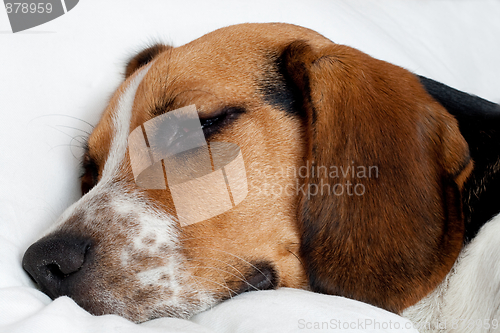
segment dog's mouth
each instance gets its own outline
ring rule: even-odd
[[[202,311],[208,306],[212,306],[239,294],[251,291],[277,289],[279,282],[279,275],[273,264],[269,261],[245,261],[248,265],[245,269],[241,269],[241,276],[235,276],[233,281],[226,277],[227,281],[220,282],[228,286],[225,292],[213,294],[203,301],[204,290],[193,290],[193,286],[182,292],[187,295],[182,301],[171,303],[168,294],[175,298],[175,291],[166,289],[171,288],[172,276],[164,281],[160,280],[155,286],[145,284],[132,280],[115,264],[112,272],[108,271],[104,274],[99,274],[100,261],[104,260],[102,248],[85,239],[66,235],[60,237],[49,237],[41,240],[30,247],[24,259],[23,266],[40,290],[53,299],[62,296],[68,296],[85,309],[95,315],[115,313],[137,322],[151,319],[158,316],[148,312],[146,308],[158,306],[161,308],[161,316],[188,317]],[[127,288],[126,295],[116,294],[110,287],[114,289]],[[184,302],[192,303],[186,311]],[[159,272],[164,267],[160,266],[156,268]],[[180,278],[179,283],[183,283],[184,278]],[[107,295],[107,301],[103,295]]]
[[[236,294],[240,294],[251,291],[262,290],[268,290],[277,289],[279,282],[279,277],[277,272],[273,265],[269,262],[263,261],[252,265],[251,269],[249,274],[247,274],[243,283],[236,292]]]

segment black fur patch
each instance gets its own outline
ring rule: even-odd
[[[302,114],[302,93],[287,73],[284,62],[283,55],[273,54],[268,54],[269,63],[264,68],[264,75],[258,81],[259,86],[258,90],[265,102],[274,107],[284,110],[287,114],[294,115],[298,115]]]
[[[464,186],[463,206],[466,225],[466,231],[465,235],[466,241],[470,241],[487,221],[500,212],[500,115],[500,105],[488,101],[479,97],[462,92],[448,86],[425,77],[419,76],[421,82],[429,94],[442,105],[457,119],[460,131],[468,144],[471,156],[474,162],[474,170]]]

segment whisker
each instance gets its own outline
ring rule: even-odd
[[[201,279],[209,282],[220,286],[221,287],[226,289],[235,294],[237,294],[236,291],[235,291],[228,287],[224,285],[207,278],[192,275],[191,277],[195,279]]]
[[[62,144],[54,146],[50,148],[49,152],[56,148],[63,147],[67,147],[78,148],[83,149],[83,147],[73,144],[70,143],[66,144]],[[77,158],[74,154],[73,156],[76,158]]]
[[[220,236],[198,236],[194,237],[182,238],[183,241],[188,240],[193,240],[206,239],[210,239],[225,240],[230,241],[234,243],[235,243],[238,241],[233,238],[224,237]]]
[[[212,268],[226,273],[233,276],[243,282],[249,284],[243,273],[236,268],[228,263],[224,262],[225,261],[210,258],[206,257],[203,257],[199,258],[193,259],[195,258],[186,259],[189,261],[195,261],[204,262],[200,259],[205,259],[217,261],[222,263],[228,266],[233,269],[238,273],[241,275],[239,276],[235,275],[237,274],[232,273],[229,271],[218,268],[217,268],[210,266],[198,266],[196,267],[207,268]]]
[[[89,137],[90,133],[86,131],[79,128],[70,126],[62,125],[55,125],[58,127],[62,127],[72,129],[83,132],[84,133],[88,135]]]
[[[271,285],[274,289],[276,287],[273,282],[273,281],[268,278],[261,270],[250,262],[238,256],[227,251],[215,248],[204,247],[200,246],[195,246],[193,247],[189,247],[189,249],[194,249],[198,248],[212,250],[221,252],[232,256],[240,260],[245,263],[247,263],[250,267],[254,268],[257,272],[261,273],[262,275],[266,277],[266,279]]]
[[[306,272],[307,270],[304,264],[300,258],[301,257],[298,257],[295,253],[288,249],[285,249],[296,258],[304,269]]]
[[[186,260],[201,261],[202,259],[206,259],[216,261],[224,264],[228,266],[236,271],[244,278],[244,274],[234,266],[229,263],[226,262],[222,260],[208,257],[199,257],[197,258],[189,258]]]
[[[87,137],[79,136],[84,138],[84,142],[77,140],[77,137],[73,137],[73,138],[70,142],[70,150],[74,158],[80,160],[83,156],[84,152],[88,149]],[[77,146],[77,147],[83,150],[83,154],[78,157],[75,154],[71,147],[75,147],[72,144],[73,141],[75,141],[79,143],[81,145]]]
[[[227,283],[226,279],[222,276],[221,277],[220,272],[224,272],[228,274],[232,274],[228,272],[218,268],[211,266],[198,266],[198,267],[210,269],[216,270],[219,277],[224,283],[224,284],[228,290],[231,290],[227,284]],[[231,299],[232,297],[231,293],[230,292],[229,295]],[[233,273],[232,275],[234,275]]]
[[[93,130],[94,126],[92,124],[82,119],[72,116],[64,114],[46,114],[34,118],[29,121],[28,124],[35,120],[42,118],[48,117],[52,117],[57,116],[70,118],[84,123],[91,127]]]
[[[189,274],[185,277],[190,280],[190,283],[194,283],[193,289],[194,288],[196,290],[204,289],[199,285],[201,284],[197,281],[195,281],[192,274]]]
[[[70,143],[68,144],[63,144],[52,147],[49,151],[51,151],[56,148],[59,147],[63,146],[67,146],[75,148],[85,149],[85,148],[87,144],[87,139],[88,137],[84,135],[80,135],[72,136],[56,127],[51,125],[45,125],[71,138]],[[80,159],[75,154],[73,150],[70,151],[75,159]],[[60,125],[55,125],[59,127],[63,127],[72,128],[72,127]],[[75,145],[74,146],[73,141],[77,141],[80,145]],[[86,133],[85,131],[81,130],[82,131]]]
[[[61,130],[54,126],[50,125],[45,125],[47,126],[71,138],[71,139],[78,138],[84,138],[86,142],[86,136],[80,135],[75,136],[71,136],[71,135]],[[80,141],[78,142],[84,144],[84,142],[80,142]]]

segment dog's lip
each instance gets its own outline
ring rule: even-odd
[[[245,292],[257,290],[269,290],[277,288],[279,283],[279,276],[277,271],[272,263],[267,261],[263,261],[252,265],[252,268],[249,274],[245,276],[245,280],[241,286],[236,292],[236,294],[240,294]]]

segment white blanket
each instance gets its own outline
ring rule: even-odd
[[[217,28],[235,23],[279,21],[298,24],[316,30],[336,42],[350,45],[375,56],[468,92],[500,103],[500,48],[500,1],[465,1],[443,0],[434,2],[417,0],[357,1],[298,0],[210,1],[180,1],[82,0],[74,9],[59,18],[25,32],[11,34],[6,11],[0,9],[0,332],[336,332],[415,332],[406,320],[388,312],[356,301],[292,289],[246,293],[188,320],[163,318],[137,325],[115,315],[92,317],[66,296],[53,301],[36,289],[21,267],[22,256],[27,247],[73,202],[79,198],[78,174],[81,145],[121,78],[126,60],[150,42],[159,41],[180,45]]]

